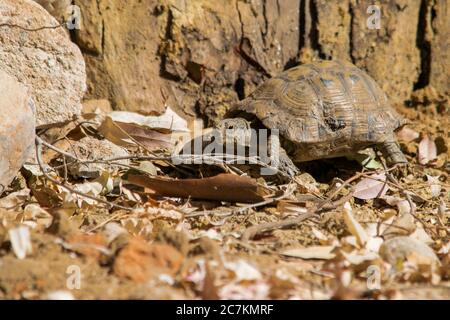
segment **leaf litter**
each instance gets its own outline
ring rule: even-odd
[[[388,299],[394,297],[407,297],[407,288],[420,285],[429,290],[440,289],[441,298],[450,298],[449,202],[448,156],[435,141],[448,139],[436,118],[428,114],[397,133],[410,164],[404,168],[384,169],[382,160],[372,151],[354,156],[335,164],[323,160],[318,169],[313,166],[287,183],[280,177],[260,176],[252,167],[217,161],[212,165],[174,165],[171,160],[171,153],[181,139],[190,133],[186,122],[169,108],[162,116],[145,116],[130,112],[93,113],[84,115],[86,121],[77,120],[41,133],[36,159],[25,165],[18,183],[0,199],[0,260],[6,272],[0,272],[0,298],[21,298],[82,299],[86,298],[241,299],[291,299],[362,298]],[[100,146],[112,143],[125,152],[85,156],[72,147],[88,138]],[[67,267],[76,264],[88,281],[82,282],[82,290],[68,292],[65,287]],[[375,289],[367,286],[372,270],[378,270],[380,286]],[[20,278],[25,284],[19,288],[12,284]]]

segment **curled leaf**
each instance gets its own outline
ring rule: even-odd
[[[419,144],[418,149],[418,160],[420,164],[424,165],[437,158],[437,147],[434,141],[427,135],[424,137]]]
[[[128,178],[128,182],[150,189],[149,192],[162,196],[200,199],[233,202],[243,202],[247,203],[260,202],[264,200],[262,196],[258,194],[258,190],[256,181],[250,177],[242,176],[238,176],[231,174],[221,174],[212,177],[200,179],[188,179],[178,180],[129,174]]]

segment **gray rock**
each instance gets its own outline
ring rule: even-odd
[[[440,264],[439,259],[431,248],[424,243],[407,236],[400,236],[385,241],[380,248],[379,252],[381,257],[390,264],[395,266],[399,261],[403,261],[408,260],[408,257],[414,254],[422,258],[428,259],[432,263]]]
[[[30,156],[34,146],[35,126],[35,118],[33,102],[27,88],[19,83],[12,77],[0,70],[0,195],[11,182],[23,164]]]
[[[60,23],[37,3],[30,0],[0,0],[0,68],[31,89],[33,99],[36,105],[36,113],[37,125],[40,126],[67,121],[81,112],[81,100],[86,89],[86,76],[84,59],[79,49],[70,39],[64,27],[57,27]]]

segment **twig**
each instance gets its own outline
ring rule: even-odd
[[[255,208],[264,206],[286,198],[290,196],[295,190],[295,184],[294,186],[293,184],[288,186],[287,190],[281,195],[277,197],[271,198],[268,199],[257,203],[246,205],[240,208],[230,210],[225,213],[217,214],[222,217],[226,217],[230,216],[234,214],[240,214],[245,211]],[[194,217],[212,215],[210,214],[215,214],[215,212],[210,210],[208,211],[195,212],[185,216],[186,218],[190,218]]]
[[[315,211],[313,212],[308,212],[301,215],[297,217],[293,218],[286,219],[281,221],[265,223],[253,226],[246,229],[242,235],[241,239],[243,242],[247,242],[260,232],[269,230],[274,229],[284,228],[297,225],[302,222],[314,216],[315,216]]]
[[[106,200],[93,196],[86,194],[75,189],[65,184],[60,182],[52,177],[48,174],[43,162],[42,157],[42,139],[36,136],[35,142],[36,146],[36,156],[38,164],[45,178],[50,181],[62,187],[72,193],[107,205],[109,208],[114,207],[125,210],[130,211],[133,209],[131,208],[115,204]]]
[[[310,211],[293,218],[289,218],[281,221],[264,223],[250,227],[243,232],[241,239],[242,241],[247,242],[260,232],[269,230],[274,229],[280,229],[295,226],[308,219],[315,216],[319,213],[335,209],[341,205],[346,202],[353,196],[353,192],[350,192],[349,194],[334,202],[330,204],[326,201],[325,201],[317,207]]]
[[[97,230],[102,227],[108,223],[124,216],[124,213],[122,212],[120,212],[116,214],[102,222],[97,225],[86,231],[88,233],[90,233]]]

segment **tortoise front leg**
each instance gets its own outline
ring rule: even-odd
[[[382,153],[386,160],[388,165],[392,165],[404,163],[408,163],[408,162],[401,150],[398,144],[395,140],[391,139],[386,141],[382,143],[377,146],[378,148]]]
[[[299,174],[299,170],[288,155],[285,150],[281,147],[278,135],[271,135],[268,140],[268,143],[270,147],[269,153],[270,165],[273,169],[266,168],[262,168],[262,175],[278,173],[287,177],[292,178]]]

